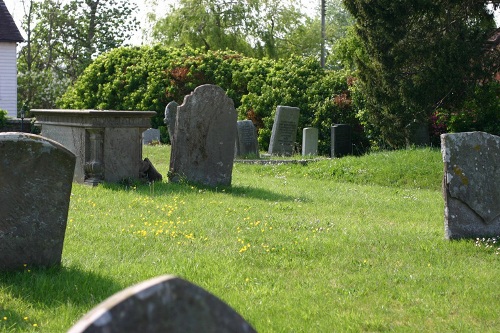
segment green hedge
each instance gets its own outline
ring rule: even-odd
[[[239,114],[239,119],[251,119],[259,130],[259,141],[261,149],[267,150],[276,107],[280,105],[296,106],[300,108],[299,129],[312,126],[320,128],[320,141],[319,150],[321,154],[328,155],[330,150],[330,126],[336,123],[347,123],[354,127],[354,144],[358,147],[367,147],[362,128],[355,116],[355,111],[351,104],[348,82],[350,78],[348,73],[323,70],[315,59],[298,57],[282,60],[259,59],[249,58],[230,51],[211,51],[207,52],[191,48],[179,49],[158,46],[128,47],[118,48],[100,56],[88,67],[77,81],[58,101],[58,106],[63,108],[121,110],[154,110],[158,115],[152,119],[152,126],[163,130],[163,141],[168,142],[168,136],[163,123],[165,107],[171,100],[181,104],[185,96],[202,84],[215,84],[223,88],[234,102]],[[297,140],[300,145],[302,133],[300,129]]]

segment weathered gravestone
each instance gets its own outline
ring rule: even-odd
[[[150,128],[148,129],[142,133],[142,141],[143,145],[147,145],[155,142],[158,143],[160,142],[160,131],[161,130],[157,129]]]
[[[26,265],[30,267],[46,267],[60,264],[66,227],[69,204],[76,158],[74,154],[58,143],[37,135],[21,133],[0,133],[0,270],[10,270],[21,269]]]
[[[303,129],[302,146],[302,156],[316,156],[318,153],[318,132],[319,132],[317,128],[313,128],[309,127]]]
[[[298,124],[300,109],[296,107],[282,106],[278,106],[276,112],[275,118],[274,120],[268,153],[274,155],[288,156],[293,154],[294,150]]]
[[[344,124],[336,124],[331,127],[331,157],[340,157],[352,154],[352,148],[351,129],[350,125]]]
[[[175,101],[171,101],[173,102],[168,103],[165,109],[165,113],[164,123],[166,124],[171,144],[172,146],[174,143],[175,123],[176,119],[178,103],[175,102]]]
[[[482,132],[464,132],[466,133],[445,134],[441,135],[441,148],[444,167],[443,193],[445,204],[445,238],[451,239],[500,236],[500,137]]]
[[[197,87],[190,95],[185,96],[183,104],[177,108],[174,137],[171,152],[169,176],[169,180],[173,182],[185,181],[214,187],[219,186],[229,186],[231,182],[235,147],[237,115],[233,101],[225,93],[223,89],[217,86],[208,84]]]
[[[236,150],[236,157],[247,157],[251,156],[255,158],[255,157],[259,158],[259,151],[257,137],[256,129],[251,120],[241,120],[237,122]]]
[[[159,333],[196,333],[200,332],[211,333],[249,333],[256,332],[239,314],[218,298],[197,286],[177,277],[165,275],[149,280],[124,290],[112,296],[93,309],[71,328],[67,333],[134,333],[138,332]]]

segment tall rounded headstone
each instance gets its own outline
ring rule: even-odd
[[[336,124],[331,127],[331,157],[340,157],[352,154],[352,148],[351,129],[350,125],[344,124]]]
[[[9,133],[0,133],[0,211],[0,270],[10,270],[23,269],[24,265],[31,267],[46,267],[60,264],[66,227],[69,204],[76,159],[75,155],[57,142],[33,134]]]

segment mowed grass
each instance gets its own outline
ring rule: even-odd
[[[111,295],[129,286],[162,274],[173,274],[198,285],[222,299],[237,311],[259,332],[477,332],[498,332],[500,300],[498,289],[499,259],[494,248],[477,247],[474,241],[448,241],[444,239],[443,200],[441,193],[442,162],[437,149],[413,149],[337,159],[324,159],[306,164],[262,165],[234,164],[232,187],[212,189],[185,184],[166,183],[117,185],[107,184],[92,188],[77,184],[73,185],[62,267],[45,270],[27,267],[21,272],[0,274],[0,332],[65,332],[89,310]],[[147,146],[144,153],[164,176],[168,170],[169,146]]]

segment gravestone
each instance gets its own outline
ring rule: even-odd
[[[342,124],[336,124],[331,127],[331,157],[340,157],[352,154],[352,148],[351,129],[350,125]]]
[[[318,153],[318,132],[319,132],[317,128],[313,128],[309,127],[303,129],[302,144],[302,156],[316,156]]]
[[[251,120],[241,120],[237,122],[236,150],[236,157],[246,157],[250,156],[259,158],[259,151],[257,137],[256,129]]]
[[[170,182],[180,182],[185,181],[213,187],[220,186],[229,186],[231,182],[235,148],[237,115],[233,101],[225,93],[223,89],[217,86],[208,84],[197,87],[190,95],[185,96],[183,104],[177,108],[175,131],[171,152],[169,178]]]
[[[31,134],[7,132],[0,134],[0,204],[0,270],[10,270],[23,269],[25,264],[29,267],[47,267],[60,264],[66,227],[69,204],[76,158],[74,154],[58,143],[40,136]]]
[[[441,135],[441,148],[444,167],[443,193],[445,204],[445,238],[451,239],[500,236],[500,137],[482,132],[465,132],[463,133],[445,134]]]
[[[159,333],[196,333],[200,332],[211,333],[252,333],[256,332],[239,314],[218,298],[201,288],[189,282],[174,276],[165,275],[144,282],[126,289],[112,296],[94,308],[70,329],[67,333],[134,333],[138,332]]]
[[[160,131],[161,130],[157,129],[150,128],[148,129],[142,133],[142,141],[143,145],[147,145],[155,142],[158,143],[160,142]]]
[[[164,123],[166,124],[170,140],[172,146],[174,141],[175,125],[178,104],[174,101],[173,101],[169,103],[168,103],[165,109],[165,114]]]
[[[300,109],[296,107],[282,106],[278,106],[272,129],[272,131],[268,153],[274,155],[289,156],[293,154],[297,131]]]

